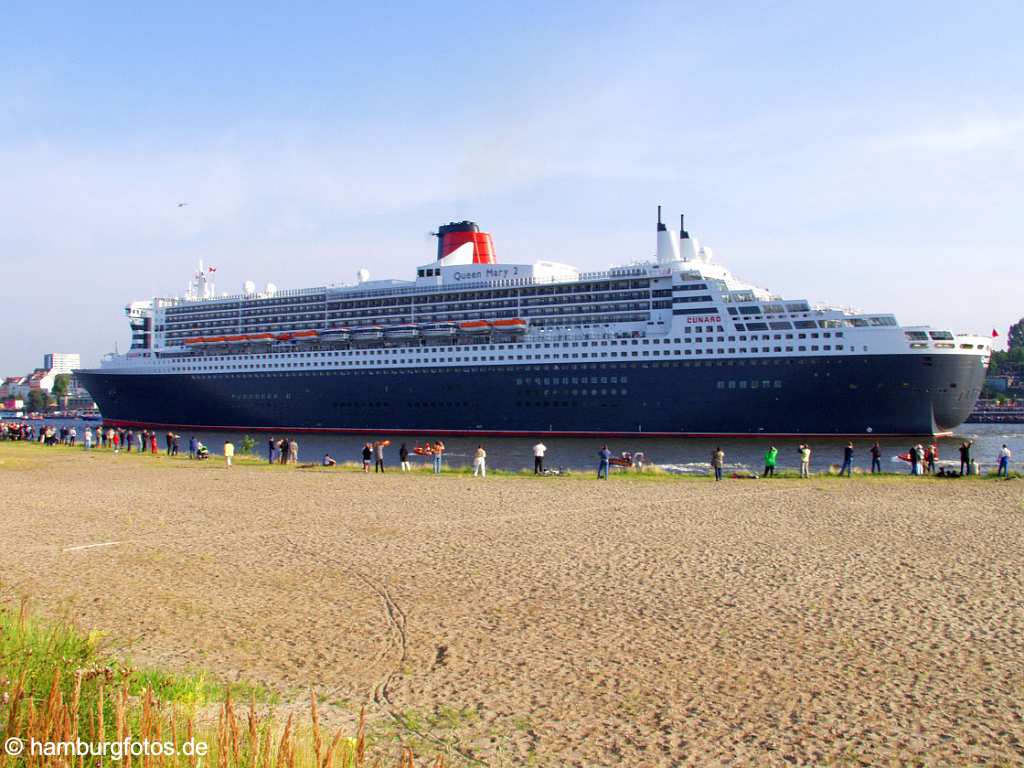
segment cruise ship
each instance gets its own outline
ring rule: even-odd
[[[110,425],[162,428],[425,435],[698,436],[855,436],[944,434],[967,419],[981,389],[990,358],[990,339],[927,326],[901,326],[893,314],[866,313],[777,296],[734,277],[682,224],[677,232],[663,223],[658,209],[656,255],[604,271],[586,272],[559,262],[499,263],[491,236],[469,220],[439,227],[436,258],[416,269],[415,280],[374,280],[362,269],[355,283],[297,290],[259,289],[250,281],[238,295],[216,295],[213,268],[199,268],[183,297],[134,301],[125,308],[132,332],[129,351],[105,356],[98,368],[77,371]]]

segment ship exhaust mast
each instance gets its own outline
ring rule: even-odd
[[[679,246],[682,261],[687,262],[694,262],[700,260],[700,245],[696,238],[691,238],[685,227],[684,215],[680,214],[680,221]]]
[[[657,218],[657,261],[659,265],[669,265],[680,260],[679,244],[675,237],[668,230],[666,226],[661,219],[661,207],[659,204]]]

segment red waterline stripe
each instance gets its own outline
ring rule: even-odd
[[[196,425],[105,419],[103,426],[162,428],[203,431],[259,432],[329,434],[333,433],[375,435],[380,434],[403,435],[518,437],[546,436],[550,437],[627,438],[772,438],[861,439],[924,436],[925,433],[776,433],[761,432],[753,433],[724,433],[605,431],[544,431],[421,429],[317,427],[279,427],[224,425]],[[933,433],[932,437],[946,437],[954,435],[950,432]]]

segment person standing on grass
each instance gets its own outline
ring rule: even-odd
[[[769,477],[774,476],[774,473],[777,462],[778,449],[774,446],[770,446],[766,452],[764,458],[765,464],[764,473],[764,477]]]
[[[158,445],[155,430],[150,433],[150,449],[152,455],[158,455]]]
[[[134,433],[131,429],[126,434],[126,452],[129,453],[131,452],[133,441],[134,443]]]
[[[375,458],[375,473],[379,472],[382,473],[385,471],[384,462],[384,446],[383,441],[377,441],[374,446]]]
[[[711,461],[712,468],[714,469],[715,481],[722,481],[725,453],[720,447],[716,447],[712,454]]]
[[[279,459],[279,464],[284,465],[287,463],[288,458],[289,444],[288,439],[283,437],[278,443]]]
[[[473,473],[474,477],[479,474],[486,478],[486,452],[482,445],[479,445],[474,454],[473,465],[474,468]]]
[[[881,453],[880,444],[876,441],[870,449],[871,463],[871,474],[881,473],[881,460],[880,462]]]
[[[800,459],[800,478],[809,478],[810,474],[810,470],[809,470],[812,452],[810,446],[806,444],[801,444],[799,447]]]
[[[93,434],[91,429],[87,427],[84,434],[84,446],[86,450],[90,450],[93,445]]]
[[[599,452],[599,465],[597,475],[597,479],[608,479],[609,469],[611,456],[611,452],[606,444],[605,444]]]
[[[235,447],[233,443],[227,440],[224,444],[223,454],[225,459],[226,466],[231,468],[233,457],[234,457]]]
[[[190,436],[189,445],[189,458],[194,460],[196,456],[197,446],[197,441],[194,435]]]
[[[436,440],[433,446],[433,474],[441,474],[443,461],[443,454],[445,450],[445,446],[443,442],[439,440]]]
[[[998,461],[997,477],[1002,476],[1008,479],[1009,473],[1009,465],[1012,455],[1011,451],[1006,444],[1003,444],[999,454]]]
[[[853,443],[850,441],[844,449],[844,457],[843,462],[839,474],[840,478],[845,472],[847,477],[852,477],[852,467],[854,448]]]
[[[373,454],[372,448],[370,443],[365,443],[362,450],[362,465],[364,473],[369,473],[370,469],[370,465]]]
[[[267,442],[268,458],[268,464],[273,465],[275,457],[276,445],[275,439],[272,435],[271,437],[269,437]]]
[[[543,466],[544,458],[547,448],[542,442],[538,441],[538,443],[533,446],[534,464],[534,475],[543,474],[544,471]]]
[[[298,464],[298,444],[294,437],[290,439],[288,446],[288,463],[294,465]]]
[[[405,442],[403,442],[400,447],[399,451],[400,465],[401,472],[407,472],[411,470],[411,467],[408,459],[409,453]]]
[[[964,441],[961,445],[959,450],[960,454],[960,472],[961,476],[968,476],[972,474],[971,458],[971,451],[972,441]]]
[[[935,474],[937,461],[939,460],[939,449],[937,443],[932,443],[929,447],[927,458],[928,465],[927,470],[929,474]]]

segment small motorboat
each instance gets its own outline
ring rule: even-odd
[[[350,339],[355,342],[368,342],[379,341],[384,338],[384,328],[381,326],[366,326],[352,329]]]
[[[345,327],[340,327],[338,328],[332,328],[321,331],[320,336],[324,339],[330,341],[344,341],[350,339],[351,332],[349,328]]]
[[[389,327],[385,329],[384,337],[389,340],[400,340],[418,338],[420,331],[417,325],[409,323],[410,324],[401,324]]]
[[[456,335],[459,326],[453,322],[436,322],[422,325],[421,330],[422,335],[427,338],[450,338]]]

